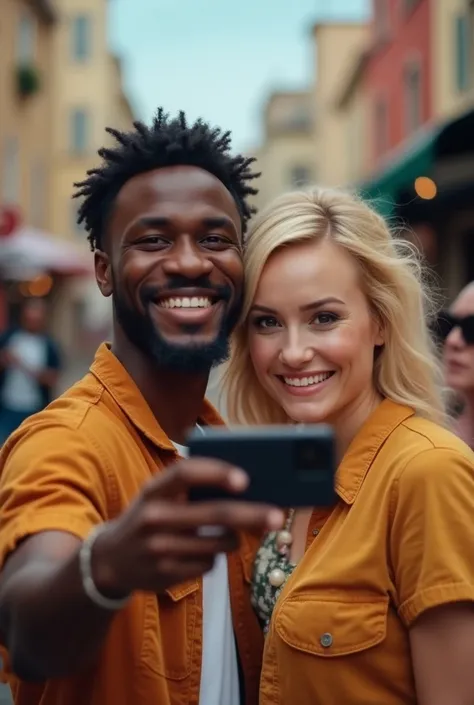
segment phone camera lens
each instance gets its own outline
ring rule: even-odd
[[[315,444],[307,441],[298,444],[298,459],[297,457],[298,470],[307,471],[317,469],[319,457],[318,449]]]

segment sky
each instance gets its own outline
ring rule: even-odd
[[[267,98],[273,90],[305,89],[312,77],[313,55],[311,28],[316,21],[333,20],[357,20],[366,18],[371,0],[233,0],[111,0],[110,5],[110,42],[113,49],[123,58],[126,89],[139,118],[149,122],[159,104],[172,114],[183,108],[191,120],[200,117],[233,132],[234,148],[245,151],[257,147],[261,138],[261,112]]]

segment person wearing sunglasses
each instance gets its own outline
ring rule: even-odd
[[[441,313],[438,320],[439,332],[444,343],[443,348],[443,354],[445,373],[445,380],[448,387],[454,391],[460,410],[455,422],[455,431],[470,447],[474,449],[474,280],[462,290],[448,311]]]

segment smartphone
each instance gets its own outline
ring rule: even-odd
[[[281,507],[330,507],[336,503],[335,482],[336,461],[334,436],[331,427],[324,425],[277,425],[243,428],[209,427],[193,430],[187,441],[190,456],[217,458],[246,471],[250,480],[248,488],[238,495],[231,494],[219,488],[203,487],[193,488],[189,497],[192,502],[228,498],[272,504]]]

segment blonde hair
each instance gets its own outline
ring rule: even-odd
[[[418,415],[446,426],[447,420],[442,394],[442,374],[438,356],[426,322],[435,311],[434,298],[429,295],[423,268],[416,250],[410,243],[392,235],[384,219],[363,201],[348,193],[322,188],[315,188],[305,192],[293,192],[280,196],[255,218],[248,236],[244,258],[246,285],[242,319],[233,336],[233,354],[223,379],[230,422],[260,425],[289,422],[287,415],[262,387],[255,373],[249,352],[247,318],[263,268],[271,255],[280,248],[307,241],[329,238],[353,256],[361,270],[363,287],[369,303],[384,332],[384,345],[374,362],[374,380],[376,388],[382,396],[413,408]]]

